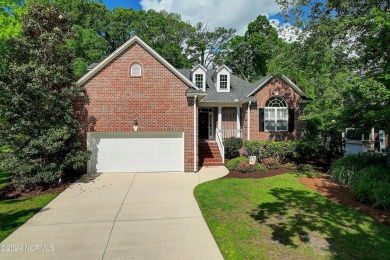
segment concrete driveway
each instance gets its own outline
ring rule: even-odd
[[[85,176],[79,181],[66,190],[26,223],[1,243],[0,259],[222,259],[222,256],[203,218],[193,194],[194,188],[200,183],[221,177],[228,173],[225,167],[221,167],[203,168],[198,174],[190,173],[109,173]],[[16,252],[6,252],[7,246],[12,250],[20,250]]]

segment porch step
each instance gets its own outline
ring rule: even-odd
[[[222,160],[218,146],[216,142],[204,141],[199,141],[199,166],[220,166],[224,165],[222,162]]]

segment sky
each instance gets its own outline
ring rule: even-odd
[[[273,0],[103,0],[108,8],[112,9],[116,7],[130,7],[136,10],[142,9],[146,10],[153,9],[158,11],[163,10],[180,14],[184,21],[189,21],[193,24],[200,22],[207,22],[210,29],[220,26],[227,28],[233,28],[237,30],[237,34],[243,35],[246,30],[249,23],[255,20],[257,16],[261,14],[267,16],[271,22],[282,29],[280,33],[282,37],[292,33],[291,25],[284,22],[282,17],[278,15],[280,8]]]

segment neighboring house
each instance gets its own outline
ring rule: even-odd
[[[240,137],[246,140],[285,140],[298,138],[304,133],[305,123],[298,119],[310,99],[302,90],[286,77],[267,76],[253,84],[234,76],[228,67],[222,66],[217,69],[209,70],[199,65],[191,69],[176,69],[139,38],[135,36],[100,63],[90,67],[90,71],[76,83],[84,88],[84,96],[74,103],[77,110],[84,115],[84,119],[91,122],[86,134],[88,149],[92,151],[92,157],[88,166],[88,172],[155,172],[162,171],[183,172],[197,171],[200,165],[220,165],[223,160],[223,139],[233,136]]]
[[[346,154],[357,154],[369,152],[373,153],[377,153],[386,154],[387,151],[386,148],[388,145],[388,138],[386,138],[386,134],[384,130],[376,129],[373,128],[369,131],[362,132],[358,129],[351,128],[347,128],[342,134],[343,138],[344,148]]]

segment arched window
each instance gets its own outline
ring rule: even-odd
[[[264,127],[266,131],[287,131],[288,129],[288,116],[289,116],[287,104],[282,98],[278,97],[272,97],[267,101],[266,106],[264,110]]]
[[[133,63],[131,67],[131,76],[134,77],[140,77],[141,75],[141,66],[137,63]]]

